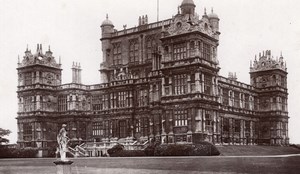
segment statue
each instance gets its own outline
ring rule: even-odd
[[[69,138],[67,136],[67,131],[65,130],[66,124],[63,124],[62,127],[59,132],[57,136],[57,141],[59,146],[58,148],[60,155],[61,161],[68,161],[66,157],[66,152],[68,151],[67,146],[68,141],[69,143]]]

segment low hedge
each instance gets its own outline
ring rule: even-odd
[[[197,144],[168,144],[154,145],[150,145],[144,150],[124,150],[124,146],[123,146],[119,144],[108,150],[109,155],[112,157],[124,157],[145,156],[211,156],[220,155],[220,153],[216,147],[212,144],[208,142],[201,142]]]
[[[38,150],[36,149],[29,148],[24,149],[10,148],[4,147],[0,147],[0,158],[35,158],[37,156]]]
[[[145,152],[142,150],[123,150],[116,153],[112,154],[109,155],[112,157],[135,157],[146,156]]]

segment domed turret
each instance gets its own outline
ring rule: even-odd
[[[210,14],[208,16],[210,22],[213,30],[215,31],[219,31],[219,19],[218,15],[213,12],[213,9],[212,9]]]
[[[195,5],[193,0],[183,0],[183,2],[182,2],[180,7],[181,9],[182,14],[189,14],[193,15],[194,14],[196,5]]]
[[[108,18],[108,15],[106,15],[106,20],[103,21],[101,25],[102,33],[102,38],[109,37],[110,37],[111,33],[113,33],[114,29],[114,24],[113,26],[112,20],[111,22]]]
[[[106,15],[106,20],[103,21],[101,25],[101,27],[107,26],[111,26],[114,27],[114,26],[112,22],[112,20],[111,22],[108,18],[108,15]]]
[[[209,19],[219,19],[218,15],[213,12],[213,9],[212,9],[210,14],[208,15]]]

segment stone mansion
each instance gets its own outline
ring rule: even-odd
[[[44,51],[41,44],[37,44],[37,51],[33,53],[27,48],[23,57],[18,64],[18,103],[19,109],[17,114],[18,130],[18,146],[23,147],[35,147],[46,153],[47,149],[57,144],[56,136],[62,124],[67,124],[68,135],[73,143],[117,142],[124,143],[134,142],[141,143],[152,141],[163,143],[196,143],[202,141],[207,141],[217,144],[233,144],[252,145],[256,144],[279,145],[285,145],[289,144],[288,129],[288,115],[287,69],[282,56],[274,60],[270,50],[261,52],[252,62],[250,66],[250,85],[237,81],[235,73],[230,73],[228,77],[223,77],[219,75],[220,66],[218,61],[219,29],[219,17],[212,11],[208,14],[204,11],[202,17],[197,14],[193,0],[183,0],[177,13],[171,18],[149,24],[147,15],[138,18],[138,25],[132,28],[117,30],[107,16],[101,25],[102,34],[101,38],[103,58],[100,68],[102,83],[95,85],[85,85],[81,83],[81,69],[80,64],[72,64],[72,83],[62,84],[61,63],[54,58],[50,49]]]

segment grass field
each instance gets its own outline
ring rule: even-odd
[[[300,155],[287,155],[283,156],[227,156],[205,157],[161,157],[119,158],[85,158],[73,159],[72,170],[73,174],[118,174],[120,173],[125,174],[147,174],[152,173],[167,174],[192,173],[252,173],[299,173],[300,169]],[[51,158],[45,159],[33,159],[0,159],[0,174],[52,174],[56,173],[56,169],[53,163],[56,160]]]

